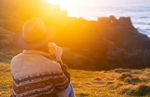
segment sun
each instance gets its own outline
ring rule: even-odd
[[[46,1],[53,4],[60,4],[61,9],[64,10],[65,10],[70,7],[78,4],[79,2],[79,0],[44,0],[42,1]]]

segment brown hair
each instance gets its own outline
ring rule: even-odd
[[[43,51],[48,53],[48,43],[45,44],[39,47],[33,49],[36,50]]]

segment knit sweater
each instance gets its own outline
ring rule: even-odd
[[[13,58],[11,62],[11,67],[13,82],[13,96],[16,97],[23,97],[27,96],[30,97],[30,96],[34,97],[47,96],[51,97],[54,94],[61,92],[68,87],[68,86],[70,82],[70,75],[67,71],[67,68],[61,63],[63,62],[54,62],[51,58],[49,54],[41,51],[33,50],[24,50],[24,51]]]

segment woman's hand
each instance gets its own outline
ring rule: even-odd
[[[56,61],[61,61],[61,57],[63,52],[63,49],[61,47],[57,46],[55,46],[55,51]]]

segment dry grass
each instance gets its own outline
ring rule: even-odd
[[[10,69],[10,64],[8,64],[0,63],[0,97],[9,97],[12,92],[12,77]]]
[[[71,74],[71,81],[73,85],[75,92],[76,96],[79,97],[140,97],[138,96],[146,97],[150,97],[150,69],[148,68],[140,70],[129,70],[131,69],[126,70],[122,69],[118,69],[107,71],[91,71],[79,70],[75,70],[69,69],[69,71]],[[10,64],[0,63],[0,97],[9,97],[12,92],[12,81],[10,68]],[[123,80],[121,79],[119,78],[123,78]]]

